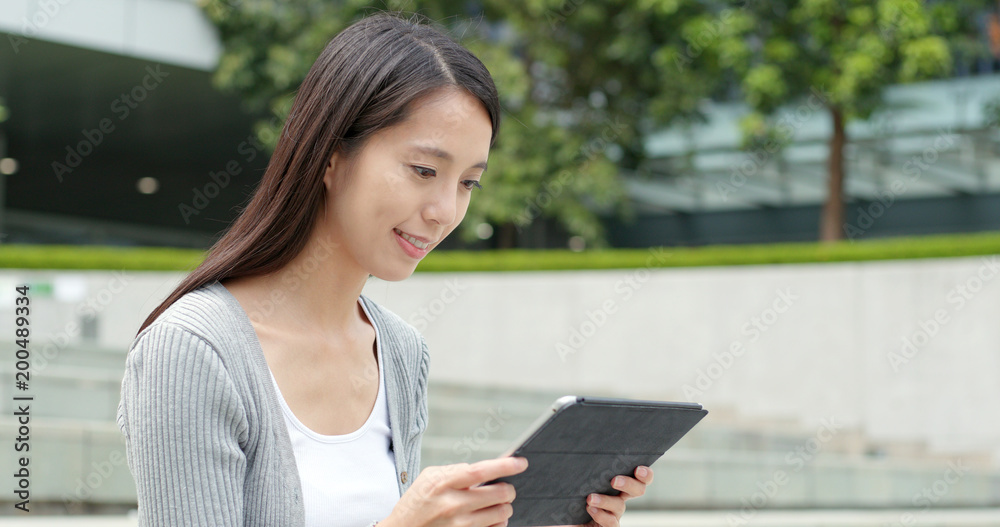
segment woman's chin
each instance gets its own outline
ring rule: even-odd
[[[369,273],[380,280],[394,282],[401,281],[411,276],[415,270],[416,266],[414,265],[406,269],[402,268],[373,270]]]

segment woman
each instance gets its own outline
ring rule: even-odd
[[[118,419],[137,486],[140,526],[364,526],[405,527],[505,525],[515,496],[510,484],[476,485],[526,469],[524,458],[507,458],[419,470],[421,436],[426,427],[428,351],[422,336],[398,317],[360,294],[368,276],[401,281],[413,272],[418,262],[459,224],[487,166],[487,156],[497,134],[501,114],[496,89],[485,66],[469,52],[430,26],[382,14],[363,19],[336,36],[319,56],[301,86],[265,174],[250,203],[205,259],[144,322],[129,352]],[[641,466],[636,478],[622,478],[621,496],[603,496],[591,526],[617,527],[626,499],[642,495],[653,474]]]

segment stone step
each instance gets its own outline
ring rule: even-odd
[[[127,349],[105,348],[86,345],[69,345],[63,346],[56,342],[38,340],[30,349],[33,369],[43,372],[49,365],[72,366],[83,366],[91,368],[97,368],[111,372],[117,372],[119,376],[124,371]],[[12,357],[17,348],[10,342],[0,343],[0,354]]]
[[[882,527],[888,525],[905,525],[917,527],[995,527],[1000,525],[1000,508],[955,508],[933,509],[925,511],[910,509],[857,509],[765,510],[753,511],[753,517],[744,524],[739,511],[727,510],[632,510],[634,505],[643,499],[629,501],[629,508],[621,519],[621,527],[729,527],[733,525],[767,525],[777,527]],[[136,514],[76,517],[62,516],[46,516],[30,518],[0,516],[0,527],[135,527],[139,524]]]

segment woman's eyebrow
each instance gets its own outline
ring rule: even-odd
[[[443,159],[449,162],[453,162],[454,160],[453,156],[449,153],[436,147],[424,145],[413,145],[414,149],[423,153],[429,155]],[[482,161],[472,166],[472,168],[481,168],[485,171],[487,168],[487,161]]]

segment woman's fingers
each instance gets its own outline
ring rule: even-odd
[[[450,518],[471,525],[482,526],[503,524],[511,515],[513,510],[510,504],[516,495],[513,485],[504,482],[488,485],[481,484],[497,478],[522,472],[526,467],[526,459],[509,457],[500,459],[488,460],[472,464],[462,463],[451,465],[427,467],[417,477],[413,484],[401,497],[392,513],[408,524],[430,524]]]
[[[612,479],[612,487],[621,492],[621,496],[625,499],[632,499],[644,495],[646,487],[646,483],[637,479],[626,476],[617,476]],[[651,479],[651,475],[647,479]]]
[[[490,527],[502,527],[513,512],[510,502],[514,499],[514,488],[508,484],[480,485],[495,478],[519,473],[527,468],[526,461],[522,458],[502,458],[463,466],[464,471],[452,480],[452,488],[467,488],[476,493],[481,493],[485,504],[495,504],[476,511],[475,515],[482,515],[483,520],[490,522]],[[588,496],[587,503],[588,511],[597,527],[620,527],[620,519],[626,508],[626,500],[645,495],[646,485],[653,481],[653,472],[649,467],[641,466],[635,470],[635,477],[620,475],[612,479],[611,484],[621,494],[614,496],[593,494]],[[471,488],[461,486],[468,484]]]
[[[516,494],[514,486],[504,482],[487,485],[482,484],[494,479],[519,473],[526,469],[527,459],[509,457],[482,461],[469,465],[461,466],[464,470],[454,477],[450,485],[452,489],[467,492],[471,497],[470,505],[477,524],[496,524],[505,522],[514,512],[510,503],[515,499]]]
[[[619,523],[620,514],[615,514],[599,507],[588,506],[587,510],[593,519],[595,523],[602,527],[620,527],[620,521]]]
[[[503,503],[475,511],[472,515],[472,525],[481,525],[502,526],[506,524],[513,512],[511,504],[507,503]]]
[[[595,523],[601,527],[619,527],[619,521],[626,509],[625,501],[644,495],[647,483],[652,482],[653,476],[652,470],[644,466],[639,466],[635,472],[635,478],[626,476],[616,476],[612,480],[610,485],[621,493],[617,496],[602,495],[594,494],[589,496],[587,502],[588,509]]]
[[[626,507],[624,498],[620,496],[596,495],[592,495],[588,497],[587,504],[588,507],[595,507],[603,510],[620,517],[624,512]]]
[[[450,466],[463,468],[451,479],[450,487],[456,489],[467,489],[501,477],[509,476],[523,472],[527,467],[527,460],[522,457],[505,457],[496,459],[490,459],[466,465],[454,465]]]
[[[471,488],[465,491],[472,496],[472,510],[486,510],[493,506],[504,505],[510,506],[516,495],[513,485],[506,483],[498,483],[494,484]]]

